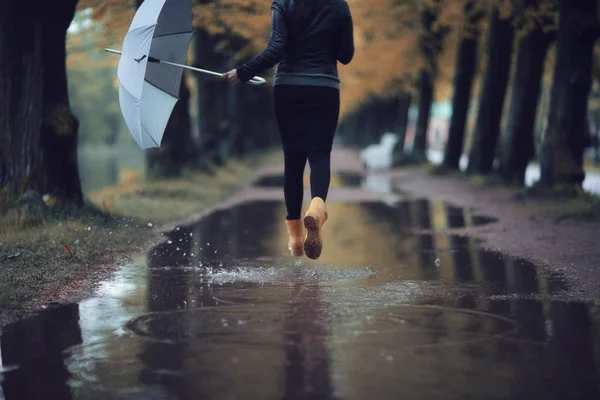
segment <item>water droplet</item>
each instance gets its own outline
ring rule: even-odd
[[[187,256],[187,252],[185,252],[184,251],[183,256]]]
[[[190,237],[194,236],[193,235],[193,232],[190,232]]]
[[[85,229],[88,231],[91,231],[92,230],[91,226],[89,226]]]
[[[172,244],[173,243],[172,240],[168,240],[167,243],[168,244]]]
[[[178,227],[177,226],[176,231],[179,231],[180,229],[180,227]]]
[[[438,258],[436,258],[435,261],[435,265],[438,267],[442,266],[441,265],[441,260]]]
[[[178,247],[176,247],[176,251],[180,251],[181,249]]]
[[[395,359],[394,358],[393,356],[387,356],[386,359],[387,361],[391,361]]]
[[[148,227],[152,227],[154,225],[152,223],[148,223],[147,225]]]
[[[207,241],[206,246],[210,246],[210,243],[208,242]]]

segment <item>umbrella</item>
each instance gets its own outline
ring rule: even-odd
[[[184,69],[221,77],[220,73],[184,65],[190,41],[194,32],[192,23],[191,0],[145,0],[138,9],[123,42],[122,51],[107,48],[105,51],[122,55],[118,65],[119,93],[119,102],[124,119],[138,146],[143,150],[154,147],[159,147],[167,124],[173,109],[179,97],[180,85]],[[255,77],[248,83],[261,85],[266,82],[263,78]]]

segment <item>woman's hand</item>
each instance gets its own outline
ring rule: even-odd
[[[233,69],[232,70],[223,74],[222,77],[224,79],[228,82],[231,83],[239,83],[241,82],[237,74],[237,70]]]

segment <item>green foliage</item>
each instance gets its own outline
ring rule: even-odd
[[[118,101],[118,90],[115,85],[116,71],[112,68],[106,68],[98,69],[94,68],[84,69],[77,69],[73,68],[68,71],[70,103],[73,110],[79,119],[80,123],[79,131],[81,143],[93,143],[116,144],[128,135],[121,113]]]

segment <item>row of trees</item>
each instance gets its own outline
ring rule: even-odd
[[[340,71],[344,82],[342,131],[356,143],[366,144],[375,119],[376,131],[391,130],[404,134],[411,100],[417,100],[419,109],[412,157],[424,161],[431,104],[443,89],[444,81],[451,80],[453,109],[444,161],[445,168],[456,169],[465,143],[465,134],[478,63],[482,57],[485,62],[469,156],[469,172],[487,174],[494,172],[495,158],[500,161],[497,169],[508,182],[523,182],[525,167],[534,155],[533,128],[548,49],[556,42],[550,106],[539,154],[543,184],[568,183],[580,184],[583,178],[582,157],[586,128],[586,114],[592,74],[594,44],[598,34],[597,2],[593,0],[348,0],[355,18],[357,55],[353,63]],[[77,165],[78,120],[72,113],[68,95],[65,62],[66,32],[77,10],[92,10],[90,19],[101,24],[102,30],[91,32],[99,38],[92,50],[97,52],[111,43],[120,43],[140,0],[107,0],[100,4],[91,0],[71,0],[51,5],[43,0],[1,3],[0,9],[0,189],[17,194],[29,189],[51,194],[80,205],[83,200]],[[276,138],[269,88],[229,86],[219,80],[198,76],[194,87],[187,87],[187,79],[182,82],[181,99],[173,113],[161,148],[147,154],[149,176],[176,176],[186,165],[219,164],[227,157],[274,144]],[[195,0],[194,12],[197,31],[191,62],[197,66],[224,71],[240,63],[265,44],[269,26],[269,2],[254,0]],[[444,77],[449,72],[443,56],[453,34],[457,37],[453,80]],[[352,113],[347,112],[369,93],[390,95],[391,100],[371,102]],[[513,64],[513,82],[505,132],[499,133]],[[191,134],[190,122],[190,100],[197,102],[198,137]],[[487,30],[487,44],[479,53],[480,37]],[[373,69],[375,56],[381,71]],[[95,68],[90,60],[82,68]],[[518,50],[513,57],[514,42]]]
[[[538,157],[541,167],[541,185],[552,186],[556,184],[580,185],[584,178],[583,153],[588,133],[587,116],[592,77],[594,46],[600,30],[597,0],[523,0],[483,2],[472,0],[457,1],[429,0],[420,5],[421,26],[418,44],[419,52],[424,61],[415,76],[403,85],[403,89],[364,103],[353,112],[342,125],[342,131],[349,142],[361,145],[374,140],[385,130],[398,132],[400,136],[396,159],[404,163],[404,140],[411,97],[419,99],[415,138],[409,160],[421,162],[425,160],[427,131],[440,54],[446,37],[452,28],[458,30],[452,91],[453,109],[443,163],[445,169],[458,170],[465,143],[468,117],[477,69],[482,28],[487,28],[487,40],[483,49],[485,68],[482,73],[476,116],[468,153],[468,173],[480,174],[499,173],[507,183],[524,184],[525,168],[535,155],[534,134],[543,75],[551,73],[550,107],[545,119]],[[462,8],[461,18],[454,18],[454,25],[443,17],[450,6]],[[555,64],[553,70],[548,70],[548,52],[555,45]],[[364,138],[365,128],[376,133],[375,137]],[[507,115],[503,115],[506,97],[510,99]],[[500,135],[503,121],[507,127]]]
[[[68,203],[83,204],[83,196],[78,172],[77,155],[79,122],[70,105],[67,87],[66,60],[66,34],[76,12],[79,0],[72,0],[54,4],[41,0],[34,0],[27,2],[1,2],[0,7],[0,187],[4,195],[11,197],[31,189],[43,194],[50,194]],[[182,80],[180,99],[173,112],[165,133],[161,148],[147,151],[148,176],[153,177],[166,177],[179,175],[186,166],[198,167],[208,164],[222,164],[227,157],[242,155],[251,150],[271,146],[277,137],[271,107],[264,107],[271,102],[269,88],[231,86],[218,79],[197,76],[199,138],[192,136],[190,126],[190,93],[186,79]],[[199,55],[195,63],[205,68],[225,71],[232,66],[232,54],[240,54],[247,44],[248,40],[233,34],[209,32],[201,25],[197,33],[195,54]],[[113,1],[110,6],[120,10],[121,18],[115,18],[112,23],[120,25],[121,32],[126,29],[136,8],[141,2],[137,0]],[[94,2],[82,0],[78,7],[92,7]],[[101,7],[97,11],[100,15],[106,11]],[[90,61],[86,67],[95,68]]]

